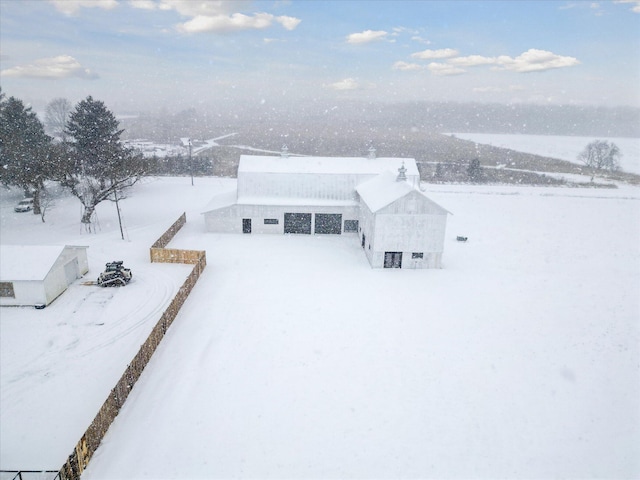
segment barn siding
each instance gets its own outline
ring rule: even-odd
[[[399,214],[397,215],[376,215],[376,225],[373,246],[376,251],[401,251],[424,252],[443,252],[446,219],[445,215],[417,215]]]
[[[284,213],[312,213],[312,233],[315,226],[315,214],[319,213],[328,214],[341,214],[343,220],[358,220],[358,206],[320,206],[298,205],[293,206],[269,205],[236,205],[204,213],[206,230],[215,233],[242,233],[242,219],[252,219],[252,233],[259,234],[284,234]],[[278,219],[278,225],[264,225],[264,219]]]

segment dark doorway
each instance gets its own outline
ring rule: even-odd
[[[252,233],[251,232],[251,219],[243,219],[242,222],[243,233],[248,234]]]
[[[342,214],[319,214],[315,214],[315,229],[314,227],[315,234],[342,234]]]
[[[366,238],[365,234],[362,235],[362,240],[361,244],[362,248],[365,248],[365,244]]]
[[[402,268],[402,252],[385,252],[384,263],[384,268]]]
[[[284,234],[311,234],[311,213],[284,213]]]

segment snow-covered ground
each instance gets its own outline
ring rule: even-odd
[[[514,150],[578,163],[577,157],[589,143],[595,140],[607,140],[614,143],[619,147],[622,154],[620,161],[622,170],[627,172],[640,174],[640,138],[603,138],[568,136],[527,135],[503,134],[454,133],[457,138]]]
[[[61,199],[44,225],[36,216],[12,212],[12,198],[2,194],[2,243],[88,243],[92,278],[115,255],[132,265],[136,281],[124,289],[104,291],[77,285],[44,310],[1,309],[1,421],[0,468],[60,468],[50,449],[66,457],[131,356],[132,350],[156,311],[186,274],[182,266],[148,264],[148,245],[186,209],[188,223],[169,246],[207,250],[208,266],[82,477],[86,479],[231,478],[638,478],[640,465],[640,189],[626,186],[616,190],[516,187],[428,186],[428,195],[453,213],[449,220],[443,270],[371,270],[356,237],[222,235],[206,233],[198,212],[214,193],[232,187],[234,180],[198,179],[194,188],[186,178],[154,180],[139,186],[123,204],[128,241],[121,241],[113,205],[100,205],[101,232],[79,235],[79,208],[72,199]],[[467,243],[455,242],[456,234],[470,237]]]

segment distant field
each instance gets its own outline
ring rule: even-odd
[[[489,134],[485,133],[455,133],[454,135],[458,138],[496,147],[505,148],[527,153],[564,160],[577,163],[577,157],[587,144],[595,140],[607,140],[616,144],[622,152],[621,167],[625,172],[640,174],[640,138],[618,138],[536,135]]]

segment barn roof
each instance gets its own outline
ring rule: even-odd
[[[43,280],[51,269],[55,262],[64,250],[65,246],[50,246],[0,245],[0,279],[3,281],[22,281]]]
[[[385,171],[396,172],[403,163],[407,169],[407,175],[414,176],[420,176],[414,158],[403,158],[381,157],[377,158],[355,157],[294,157],[241,155],[238,173],[280,173],[343,174],[379,174]]]
[[[397,181],[397,176],[389,172],[385,172],[361,184],[356,189],[362,200],[369,208],[372,212],[376,212],[389,205],[399,199],[413,192],[432,204],[436,206],[444,212],[449,213],[446,209],[434,202],[421,192],[405,181]]]
[[[229,191],[219,194],[213,197],[209,203],[204,207],[203,213],[210,211],[215,210],[233,205],[237,203],[237,188]]]

